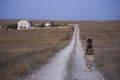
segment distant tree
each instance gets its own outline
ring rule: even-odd
[[[54,26],[54,22],[52,20],[51,22],[51,26]]]
[[[17,29],[17,24],[9,24],[8,26],[7,24],[7,29]]]
[[[45,23],[43,23],[37,26],[38,27],[45,27]]]
[[[33,22],[31,22],[31,26],[34,26]]]

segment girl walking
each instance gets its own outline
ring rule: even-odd
[[[92,39],[90,38],[87,40],[87,44],[85,56],[86,60],[86,64],[88,68],[88,71],[90,71],[91,67],[93,64],[94,58],[93,60],[94,51],[92,43]]]

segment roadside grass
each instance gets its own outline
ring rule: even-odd
[[[72,33],[73,35],[73,31],[71,28],[61,29],[54,28],[48,29],[40,28],[42,29],[26,30],[22,30],[4,31],[0,31],[0,80],[17,80],[24,77],[26,75],[30,74],[38,65],[41,66],[48,62],[51,57],[57,52],[61,49],[68,45],[71,39]]]
[[[96,22],[92,21],[94,22],[81,23],[80,26],[81,33],[80,35],[84,48],[86,48],[86,41],[88,38],[92,38],[94,43],[93,43],[94,45],[95,55],[96,53],[95,58],[96,66],[98,70],[102,73],[105,78],[105,80],[119,80],[120,78],[120,21],[116,22],[118,21],[104,21],[102,22],[98,21]]]

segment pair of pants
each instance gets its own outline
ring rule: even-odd
[[[86,62],[86,64],[92,66],[94,61],[93,55],[87,55],[85,56]]]

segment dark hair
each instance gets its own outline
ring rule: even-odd
[[[90,38],[88,38],[87,43],[90,44],[92,43],[92,39]]]

